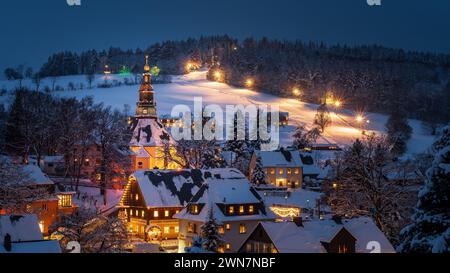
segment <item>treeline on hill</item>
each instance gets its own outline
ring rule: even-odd
[[[412,52],[373,45],[352,47],[341,45],[328,46],[322,43],[294,41],[281,41],[264,38],[259,40],[249,38],[241,42],[227,36],[214,36],[180,41],[168,41],[155,44],[149,47],[151,65],[159,66],[162,74],[182,74],[187,72],[186,62],[194,62],[221,70],[221,80],[229,84],[243,87],[249,77],[253,80],[252,88],[258,91],[267,92],[278,96],[299,98],[306,102],[321,103],[327,95],[341,98],[347,108],[363,111],[390,113],[397,111],[399,106],[411,118],[424,120],[434,127],[438,124],[450,121],[450,55]],[[87,51],[80,54],[65,52],[54,54],[42,67],[39,74],[43,77],[102,72],[106,64],[114,71],[118,72],[125,66],[133,73],[141,73],[144,62],[145,50],[141,49],[123,51],[119,48],[111,48],[107,51]],[[302,91],[297,94],[293,94],[294,87]],[[215,80],[211,72],[209,79]]]

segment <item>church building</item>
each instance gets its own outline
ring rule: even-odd
[[[130,126],[132,133],[132,138],[130,142],[130,148],[133,153],[131,156],[134,170],[163,169],[176,169],[180,166],[171,160],[165,151],[170,151],[171,155],[175,153],[175,147],[176,143],[170,134],[158,120],[154,90],[151,84],[151,79],[148,50],[146,57],[146,63],[144,67],[143,81],[139,90],[139,100],[137,104],[136,112],[135,116],[130,119]]]

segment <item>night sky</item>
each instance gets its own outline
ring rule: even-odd
[[[69,7],[65,0],[15,0],[0,2],[0,42],[0,70],[2,75],[5,67],[22,64],[38,67],[54,52],[65,50],[80,51],[93,48],[100,49],[116,46],[127,48],[143,47],[154,42],[170,39],[180,39],[202,35],[225,34],[241,39],[249,36],[258,37],[266,36],[270,38],[312,40],[330,43],[365,44],[380,44],[391,47],[425,51],[450,53],[450,1],[442,0],[382,0],[382,7],[370,7],[365,0],[173,0],[82,0],[82,7]]]

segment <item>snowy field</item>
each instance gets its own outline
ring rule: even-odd
[[[281,129],[280,141],[282,145],[292,145],[291,137],[296,124],[303,124],[308,128],[312,128],[317,105],[304,103],[294,99],[282,98],[241,88],[235,88],[223,83],[211,82],[206,80],[206,71],[200,71],[181,76],[173,77],[173,82],[169,84],[154,84],[157,103],[158,115],[170,114],[173,106],[179,104],[189,105],[193,110],[193,97],[202,97],[204,104],[219,104],[225,111],[225,105],[244,104],[242,105],[256,104],[278,105],[281,111],[289,112],[291,125]],[[55,84],[67,88],[68,82],[72,82],[77,86],[82,83],[86,89],[71,91],[61,91],[55,92],[56,96],[81,98],[87,96],[93,96],[95,101],[121,110],[126,103],[134,111],[138,97],[138,86],[122,86],[110,88],[99,88],[87,89],[86,76],[68,76],[58,78]],[[336,143],[343,146],[348,145],[362,134],[362,129],[357,124],[355,120],[356,113],[348,110],[341,110],[332,109],[332,125],[326,129],[325,133],[317,142],[322,143]],[[414,132],[408,144],[408,154],[413,154],[425,151],[434,141],[434,137],[425,133],[419,120],[409,120]],[[381,114],[365,113],[365,117],[371,122],[365,125],[364,131],[384,132],[385,124],[388,117]],[[117,75],[98,75],[93,86],[100,83],[116,81],[123,82],[125,77]],[[17,86],[17,82],[11,81],[0,81],[0,87],[9,90]],[[11,96],[3,95],[0,99],[7,107],[11,102]],[[41,90],[46,86],[52,86],[52,79],[42,79]],[[31,81],[25,79],[22,85],[35,88]]]

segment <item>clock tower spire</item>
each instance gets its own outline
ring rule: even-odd
[[[146,57],[146,62],[144,66],[143,82],[142,83],[139,90],[139,101],[137,102],[136,115],[137,118],[152,118],[157,119],[156,107],[156,103],[154,97],[154,90],[151,84],[151,78],[149,60],[149,54],[147,48],[145,59]]]

